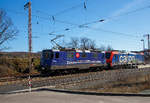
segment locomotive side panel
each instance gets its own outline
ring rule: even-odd
[[[106,62],[108,67],[113,67],[113,68],[117,67],[121,67],[122,69],[122,67],[126,68],[130,68],[135,67],[137,66],[135,65],[144,64],[144,55],[139,53],[121,53],[114,51],[109,51],[105,53],[106,57]]]
[[[67,63],[66,61],[67,57],[67,53],[63,51],[54,51],[53,53],[54,57],[52,59],[51,68],[49,69],[53,70],[57,70],[59,68],[60,69],[64,69],[66,67]]]
[[[52,70],[69,69],[87,69],[93,67],[100,67],[104,66],[105,62],[105,57],[104,59],[105,54],[100,52],[81,51],[64,51],[54,50],[56,51],[52,50],[43,50],[41,60],[41,66],[46,70]]]
[[[103,64],[105,60],[105,58],[102,59],[102,53],[93,53],[89,52],[91,53],[87,52],[89,53],[85,52],[75,52],[74,55],[74,60],[72,61],[67,61],[67,66],[70,66],[71,65],[75,68],[82,69],[86,69],[92,67],[98,67],[103,66]]]

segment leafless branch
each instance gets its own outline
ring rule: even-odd
[[[15,27],[14,29],[14,26],[10,18],[6,16],[6,14],[4,10],[0,9],[0,50],[4,48],[8,48],[7,47],[3,47],[4,44],[6,44],[4,43],[9,41],[13,39],[15,39],[13,38],[17,35],[18,31]]]

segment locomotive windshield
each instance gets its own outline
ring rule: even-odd
[[[45,58],[48,59],[49,58],[53,58],[53,53],[52,52],[47,50],[48,51],[43,51],[42,55],[44,59]]]
[[[111,53],[106,53],[105,55],[106,59],[109,59],[111,55]]]

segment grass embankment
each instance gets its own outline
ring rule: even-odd
[[[29,62],[28,55],[26,55],[22,56],[23,54],[20,53],[21,56],[15,56],[9,55],[9,56],[5,54],[2,55],[1,53],[2,56],[0,56],[0,77],[6,76],[10,76],[22,74],[25,74],[29,72]],[[33,56],[34,60],[33,64],[33,68],[31,72],[32,73],[36,73],[38,68],[39,68],[40,62],[40,57],[38,56]]]
[[[112,82],[108,83],[104,85],[94,86],[91,88],[82,89],[81,91],[89,91],[103,93],[111,92],[112,93],[138,93],[144,90],[149,89],[150,89],[150,75],[146,75],[146,76],[133,77],[129,77],[128,79],[120,81]]]

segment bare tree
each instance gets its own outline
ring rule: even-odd
[[[80,39],[76,37],[72,37],[70,42],[68,44],[67,42],[67,47],[71,48],[75,48],[86,49],[96,49],[96,45],[95,41],[85,37],[80,38]]]
[[[89,44],[90,48],[91,49],[95,50],[96,48],[96,44],[94,40],[89,40]]]
[[[72,37],[70,43],[68,43],[68,47],[71,48],[79,48],[79,38],[76,37]]]
[[[80,40],[80,48],[83,49],[89,49],[90,48],[90,44],[89,43],[90,39],[85,37],[82,37]]]
[[[96,45],[95,41],[85,37],[82,37],[80,40],[80,48],[83,49],[91,49],[95,50],[96,49]]]
[[[6,49],[6,46],[5,48],[4,43],[9,41],[13,39],[14,39],[14,38],[18,32],[18,30],[14,28],[13,24],[10,18],[6,16],[6,14],[4,10],[0,9],[0,50]]]

